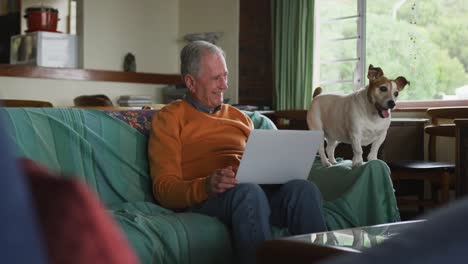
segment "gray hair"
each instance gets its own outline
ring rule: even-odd
[[[199,74],[200,68],[201,59],[204,54],[209,54],[216,53],[223,56],[225,59],[225,54],[223,50],[217,46],[211,43],[204,41],[193,41],[185,46],[182,50],[180,55],[181,65],[181,72],[182,78],[189,74],[193,76],[197,76]]]

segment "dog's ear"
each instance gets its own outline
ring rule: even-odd
[[[368,73],[367,78],[368,76],[369,81],[373,81],[383,76],[384,75],[383,70],[379,67],[374,67],[371,63],[369,66]]]
[[[400,76],[396,78],[395,81],[397,85],[397,90],[399,91],[403,90],[405,86],[410,84],[410,82],[406,80],[406,78],[402,76]]]
[[[313,92],[313,98],[314,98],[322,93],[322,89],[321,87],[317,87]]]

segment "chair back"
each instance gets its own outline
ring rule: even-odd
[[[435,108],[428,108],[426,113],[431,119],[431,124],[425,127],[425,132],[429,135],[428,150],[428,157],[430,161],[435,161],[436,155],[436,138],[440,136],[443,137],[455,137],[456,135],[455,130],[456,132],[454,121],[456,119],[464,118],[468,118],[468,107],[437,107]],[[445,120],[442,124],[441,120]]]
[[[113,104],[109,97],[103,94],[96,94],[94,95],[83,95],[76,97],[73,101],[75,106],[94,106],[111,107],[114,105]]]
[[[6,99],[0,99],[0,106],[7,107],[53,107],[52,103],[46,101],[28,100],[24,100]]]
[[[304,130],[308,130],[307,121],[306,123],[307,110],[280,110],[275,112],[271,115],[267,115],[276,125],[278,129]]]

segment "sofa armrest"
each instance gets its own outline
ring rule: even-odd
[[[257,111],[241,111],[245,114],[252,120],[255,129],[277,129],[276,125],[273,122],[270,118]]]

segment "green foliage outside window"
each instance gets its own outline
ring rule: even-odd
[[[392,9],[399,0],[368,0],[367,5],[366,44],[366,63],[381,67],[389,78],[395,78],[400,75],[405,76],[412,83],[401,94],[400,100],[431,100],[442,99],[447,95],[455,95],[457,87],[468,86],[468,18],[468,5],[466,0],[420,0],[406,1],[396,12],[396,17],[392,17]],[[354,69],[353,63],[341,63],[343,64],[321,65],[321,81],[335,79],[337,75],[349,79]],[[346,56],[356,46],[350,45],[338,51],[331,46],[326,46],[322,44],[320,57],[330,56],[330,54]],[[345,16],[346,10],[356,10],[354,1],[341,1],[340,8]],[[350,92],[351,84],[332,85],[334,90],[339,90],[346,93]],[[341,35],[349,35],[349,30],[355,30],[356,23],[349,23],[346,27],[342,29]],[[330,25],[325,24],[320,32],[325,32],[332,29]],[[336,70],[339,66],[339,73],[332,73],[332,67]],[[325,3],[325,8],[333,8],[333,4],[327,7]],[[459,97],[455,99],[468,99]]]

